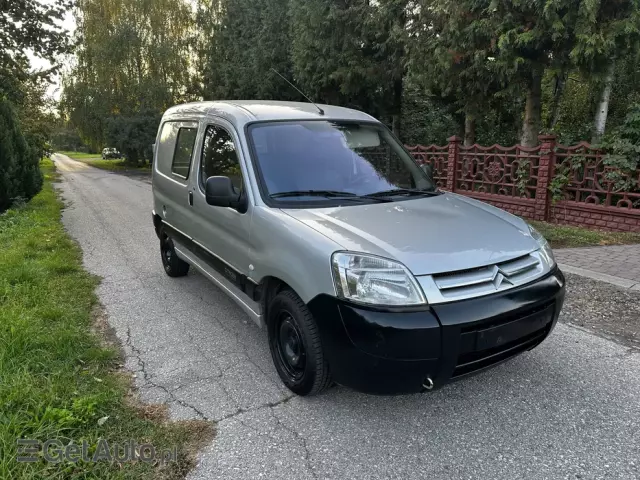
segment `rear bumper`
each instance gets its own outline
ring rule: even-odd
[[[420,392],[427,377],[432,380],[435,388],[494,366],[540,344],[549,334],[556,324],[565,296],[564,276],[556,269],[545,277],[527,285],[497,294],[473,299],[412,309],[384,309],[363,307],[326,295],[317,296],[308,305],[319,325],[323,346],[336,382],[363,392],[385,394]]]

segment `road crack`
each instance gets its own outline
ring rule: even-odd
[[[275,412],[275,408],[287,403],[297,397],[293,393],[276,402],[268,402],[258,406],[246,409],[242,408],[221,418],[218,423],[226,420],[235,419],[243,426],[253,431],[260,436],[266,437],[277,443],[280,441],[269,433],[263,432],[243,421],[242,416],[245,414],[267,408],[270,415],[276,422],[276,427],[290,433],[303,450],[305,466],[315,480],[319,478],[314,468],[311,459],[311,452],[308,446],[306,438],[297,431],[283,422]]]
[[[297,431],[291,427],[282,422],[275,412],[274,407],[270,407],[269,411],[272,416],[276,421],[277,425],[281,427],[283,430],[287,431],[293,435],[302,448],[304,452],[304,458],[306,466],[308,470],[311,474],[314,479],[318,479],[319,478],[313,466],[311,459],[311,453],[308,446],[306,438]]]
[[[188,403],[176,396],[175,393],[164,386],[156,383],[152,380],[153,376],[147,370],[146,364],[142,357],[141,352],[133,344],[130,327],[127,327],[126,336],[127,334],[126,344],[131,350],[138,363],[139,371],[142,372],[145,383],[163,391],[168,395],[172,402],[178,403],[180,405],[191,410],[201,419],[207,421],[212,421],[206,415],[195,406]]]
[[[240,407],[235,411],[224,416],[220,418],[217,422],[219,423],[226,420],[233,419],[241,415],[251,412],[257,411],[266,408],[272,409],[278,406],[285,404],[297,396],[292,394],[291,394],[278,401],[274,402],[268,402],[252,407],[246,408]]]

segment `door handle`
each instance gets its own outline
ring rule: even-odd
[[[188,201],[190,206],[193,206],[193,193],[194,192],[190,191],[188,193]]]

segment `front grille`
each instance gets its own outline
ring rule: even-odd
[[[472,269],[435,274],[430,277],[441,301],[452,301],[481,296],[503,291],[529,282],[541,276],[546,268],[536,252],[508,261]]]

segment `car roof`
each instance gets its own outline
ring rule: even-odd
[[[318,105],[324,112],[323,116],[314,104],[299,102],[290,102],[266,100],[226,100],[220,101],[195,102],[174,106],[165,112],[163,119],[185,117],[194,117],[215,116],[224,118],[240,129],[248,123],[256,121],[297,120],[319,120],[323,119],[336,120],[378,121],[373,117],[360,111],[342,107],[320,104]]]

